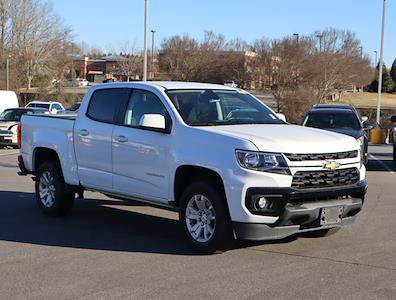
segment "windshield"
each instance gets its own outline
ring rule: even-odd
[[[313,113],[307,115],[303,123],[303,127],[304,126],[312,127],[322,129],[345,129],[360,130],[361,126],[356,116],[352,113]]]
[[[49,109],[50,104],[48,103],[49,104],[41,103],[30,103],[26,106],[29,107],[33,107],[42,108]]]
[[[69,108],[69,111],[77,111],[79,108],[81,103],[77,103],[73,105]]]
[[[27,110],[13,110],[9,109],[9,110],[2,111],[4,112],[0,115],[0,121],[7,121],[11,122],[13,121],[18,122],[23,114],[27,113]]]
[[[186,124],[193,126],[209,126],[222,125],[245,124],[283,124],[283,122],[275,116],[275,114],[264,105],[244,91],[226,90],[218,90],[206,89],[204,90],[168,90],[167,94],[177,109]]]

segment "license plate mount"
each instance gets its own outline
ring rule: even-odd
[[[340,224],[342,220],[343,208],[342,206],[337,206],[333,207],[329,207],[323,208],[321,209],[320,224],[322,226]]]

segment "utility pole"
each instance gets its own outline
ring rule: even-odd
[[[151,58],[151,66],[152,78],[154,78],[154,36],[156,31],[155,30],[151,30],[152,36]]]
[[[147,27],[148,9],[148,0],[143,0],[145,1],[145,5],[144,24],[144,54],[143,71],[143,81],[147,81]]]
[[[386,8],[386,0],[383,0],[383,11],[382,18],[381,37],[380,58],[379,66],[378,85],[377,109],[376,121],[378,128],[380,125],[380,116],[381,102],[382,82],[382,77],[383,57],[384,37],[385,24]]]
[[[322,42],[323,34],[322,34],[315,36],[319,38],[319,42],[320,50],[319,52],[321,53],[322,51]]]

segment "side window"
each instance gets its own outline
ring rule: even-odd
[[[124,124],[129,126],[138,127],[141,119],[144,114],[161,114],[165,118],[167,126],[170,124],[170,117],[166,109],[160,99],[154,94],[148,91],[140,90],[133,90],[128,103],[124,118]]]
[[[62,107],[60,105],[55,103],[55,104],[52,105],[52,109],[61,110],[62,110]]]
[[[116,88],[111,89],[102,89],[95,91],[91,98],[89,106],[87,112],[87,116],[92,119],[101,122],[109,123],[113,123],[116,115],[119,109],[120,105],[127,95],[128,91],[126,89]]]

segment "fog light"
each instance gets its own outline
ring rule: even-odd
[[[260,197],[257,202],[257,204],[260,209],[264,209],[266,207],[267,203],[267,202],[266,198],[262,197]]]

